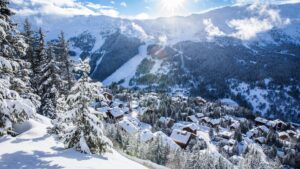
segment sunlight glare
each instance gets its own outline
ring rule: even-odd
[[[176,15],[174,14],[178,13],[178,10],[183,7],[185,0],[161,0],[163,10],[164,10],[172,15]]]

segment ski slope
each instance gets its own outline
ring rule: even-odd
[[[134,57],[117,70],[111,75],[103,81],[104,86],[105,85],[109,85],[114,82],[118,82],[124,79],[125,80],[123,84],[122,82],[122,86],[127,87],[129,87],[129,83],[132,78],[133,78],[140,63],[148,56],[147,53],[147,48],[149,44],[145,44],[145,45],[140,46],[139,50],[139,54]]]
[[[64,149],[63,144],[58,142],[51,136],[47,134],[47,128],[50,124],[49,120],[43,117],[39,116],[39,118],[34,120],[30,120],[20,125],[15,126],[18,131],[23,133],[15,138],[8,136],[0,137],[0,169],[5,169],[77,169],[75,168],[84,169],[145,169],[147,168],[124,157],[114,150],[113,151],[102,156],[90,155],[80,153],[72,149]]]

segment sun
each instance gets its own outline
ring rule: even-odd
[[[185,0],[161,0],[162,9],[166,12],[167,12],[172,15],[173,15],[179,12],[178,11],[179,9],[183,7]]]

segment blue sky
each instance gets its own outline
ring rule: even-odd
[[[17,10],[18,14],[25,15],[30,15],[39,13],[44,14],[67,15],[106,15],[114,17],[122,17],[132,19],[145,19],[178,15],[189,15],[193,13],[197,13],[213,8],[229,5],[251,3],[259,2],[262,3],[287,3],[299,2],[300,0],[12,0],[10,1],[18,6]]]

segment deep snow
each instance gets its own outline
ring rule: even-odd
[[[82,169],[120,169],[145,169],[147,168],[124,157],[114,150],[112,150],[112,153],[107,153],[102,156],[83,154],[72,149],[64,149],[63,144],[56,141],[53,136],[47,134],[47,127],[51,126],[49,119],[41,116],[37,116],[37,119],[32,119],[20,125],[15,126],[16,130],[23,133],[16,137],[5,136],[0,138],[0,169],[40,169],[44,168],[57,169],[65,168],[69,169],[73,169],[77,168]]]

